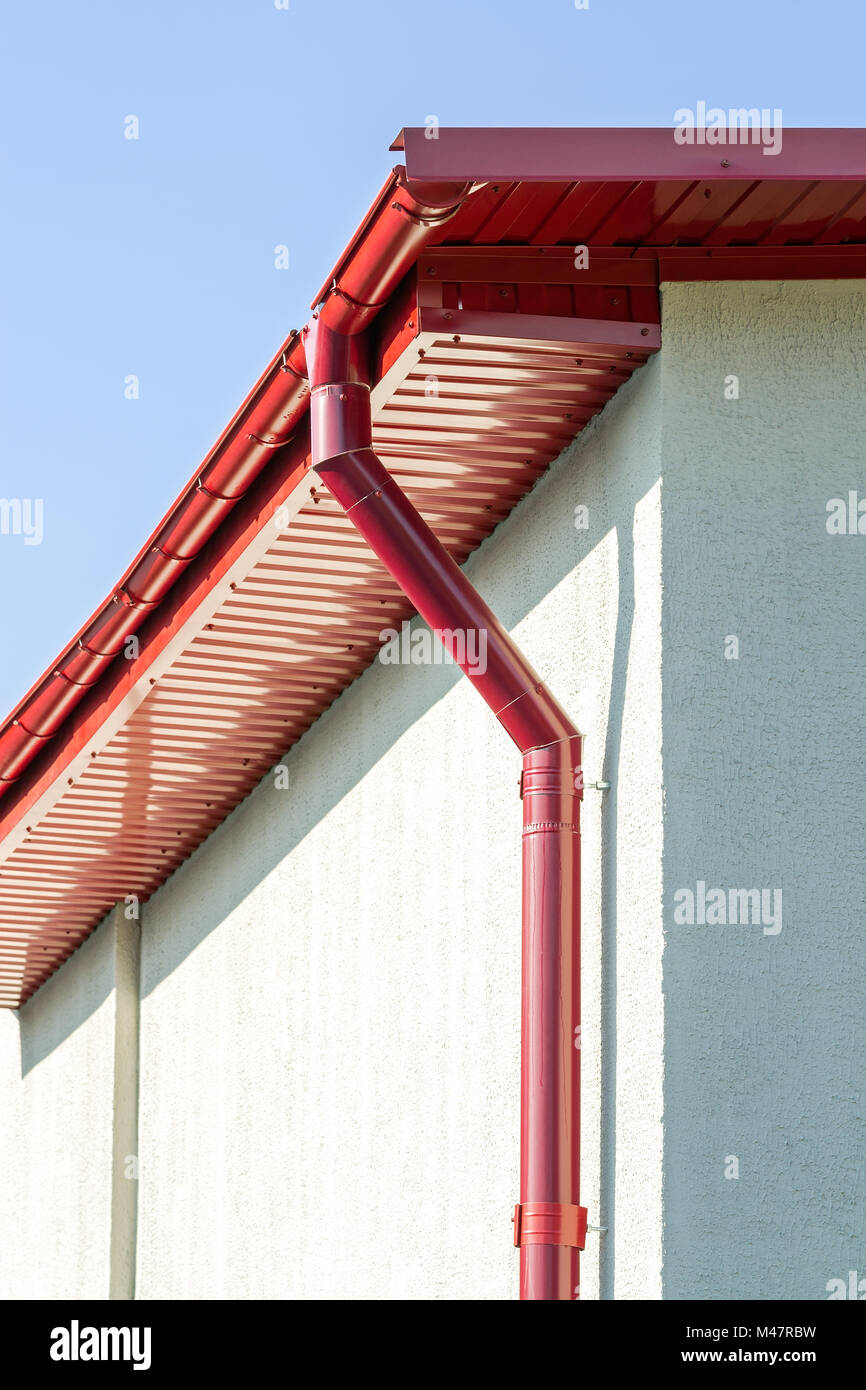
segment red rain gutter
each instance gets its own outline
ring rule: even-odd
[[[579,1252],[585,1243],[586,1211],[579,1206],[580,1070],[580,881],[579,826],[581,735],[480,596],[373,452],[369,376],[365,357],[366,341],[343,333],[338,291],[332,291],[303,332],[311,391],[312,465],[375,553],[478,690],[523,754],[523,883],[520,1200],[514,1211],[514,1241],[520,1248],[520,1298],[527,1300],[571,1300],[579,1296]],[[486,662],[469,659],[470,652],[486,651]]]
[[[4,797],[60,730],[69,715],[100,678],[243,497],[272,458],[294,436],[308,408],[309,393],[301,334],[293,332],[260,378],[180,498],[142,550],[111,595],[14,710],[0,731],[0,798]],[[407,185],[404,169],[395,168],[336,270],[329,289],[328,318],[333,328],[352,335],[364,329],[384,304],[433,231],[455,213],[472,185],[467,183]]]

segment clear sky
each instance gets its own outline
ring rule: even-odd
[[[396,131],[435,115],[442,125],[670,125],[679,106],[780,107],[786,126],[866,126],[866,7],[861,0],[590,0],[586,11],[567,0],[295,0],[223,0],[5,0],[0,9],[0,250],[0,498],[44,499],[44,539],[27,547],[22,536],[0,535],[0,719],[13,706],[110,591],[290,329],[306,322],[309,302],[398,157],[387,152]],[[124,139],[124,120],[138,117],[140,139]],[[289,269],[275,269],[275,246],[289,248]],[[139,400],[125,399],[125,380],[139,377]]]

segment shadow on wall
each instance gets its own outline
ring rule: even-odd
[[[615,534],[617,552],[616,621],[602,776],[611,783],[602,812],[601,910],[602,914],[601,1009],[602,1027],[601,1212],[612,1232],[602,1244],[600,1296],[612,1297],[614,1276],[612,1220],[616,1162],[616,940],[617,820],[616,789],[635,603],[633,532],[635,507],[658,482],[657,452],[621,442],[621,431],[633,436],[646,394],[657,390],[655,359],[633,377],[464,566],[466,573],[480,588],[510,631],[586,560],[602,538]],[[151,960],[142,980],[143,996],[178,967],[359,782],[392,750],[404,734],[456,685],[460,675],[453,666],[427,666],[421,674],[410,666],[391,666],[387,688],[376,686],[376,662],[321,717],[286,756],[291,763],[321,737],[346,749],[336,779],[306,778],[307,796],[289,807],[274,791],[270,772],[250,795],[272,797],[268,814],[257,821],[261,832],[251,854],[225,853],[244,813],[243,802],[153,897],[182,889],[184,876],[194,861],[219,880],[219,891],[197,901],[194,919],[181,912],[182,929],[160,943],[159,962]],[[22,1074],[38,1064],[105,1000],[107,988],[97,997],[83,986],[64,991],[62,1008],[48,1008],[50,994],[74,971],[86,976],[91,938],[20,1012]],[[589,493],[602,521],[588,530],[575,530],[571,520],[575,503]],[[578,612],[572,641],[574,649],[588,648],[596,637],[581,631]],[[386,698],[389,718],[362,718],[370,701],[375,712]],[[549,675],[543,653],[526,652],[545,678]],[[568,543],[544,543],[559,532],[567,516]],[[500,731],[502,756],[517,755],[504,731]],[[569,696],[551,679],[554,693],[567,705]],[[502,852],[519,854],[517,841]],[[147,941],[147,911],[144,907],[144,937]]]
[[[602,808],[601,862],[601,958],[600,1097],[601,1111],[599,1169],[600,1174],[599,1221],[608,1228],[606,1238],[599,1242],[599,1299],[613,1300],[615,1287],[615,1225],[617,1078],[617,782],[625,703],[628,662],[635,609],[635,575],[631,521],[617,525],[618,603],[602,779],[610,783],[610,792],[605,795]]]
[[[106,917],[75,953],[15,1015],[19,1025],[21,1072],[22,1078],[55,1050],[110,998],[113,988],[113,959],[109,917]]]

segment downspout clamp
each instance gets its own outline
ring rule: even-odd
[[[581,735],[491,611],[373,451],[369,380],[364,333],[348,334],[325,300],[302,333],[310,386],[312,465],[339,504],[428,625],[440,638],[522,752],[523,852],[520,1200],[514,1214],[514,1243],[520,1247],[520,1298],[527,1300],[571,1300],[579,1297],[579,1252],[585,1244],[587,1211],[579,1205],[580,1097],[580,890],[579,807],[582,796]],[[487,663],[473,662],[469,655],[483,633]]]

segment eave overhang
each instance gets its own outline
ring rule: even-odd
[[[786,132],[782,156],[747,149],[744,163],[715,172],[724,153],[673,145],[672,131],[441,131],[434,142],[421,131],[402,132],[408,168],[393,172],[313,304],[360,336],[371,355],[375,449],[455,558],[462,561],[505,516],[570,440],[660,344],[657,285],[661,279],[846,275],[866,278],[866,159],[862,132]],[[0,728],[0,1005],[15,1007],[31,995],[122,897],[148,898],[375,656],[382,632],[410,615],[392,581],[309,471],[308,393],[301,335],[292,332],[117,588]],[[133,660],[122,654],[132,632],[140,650]]]

